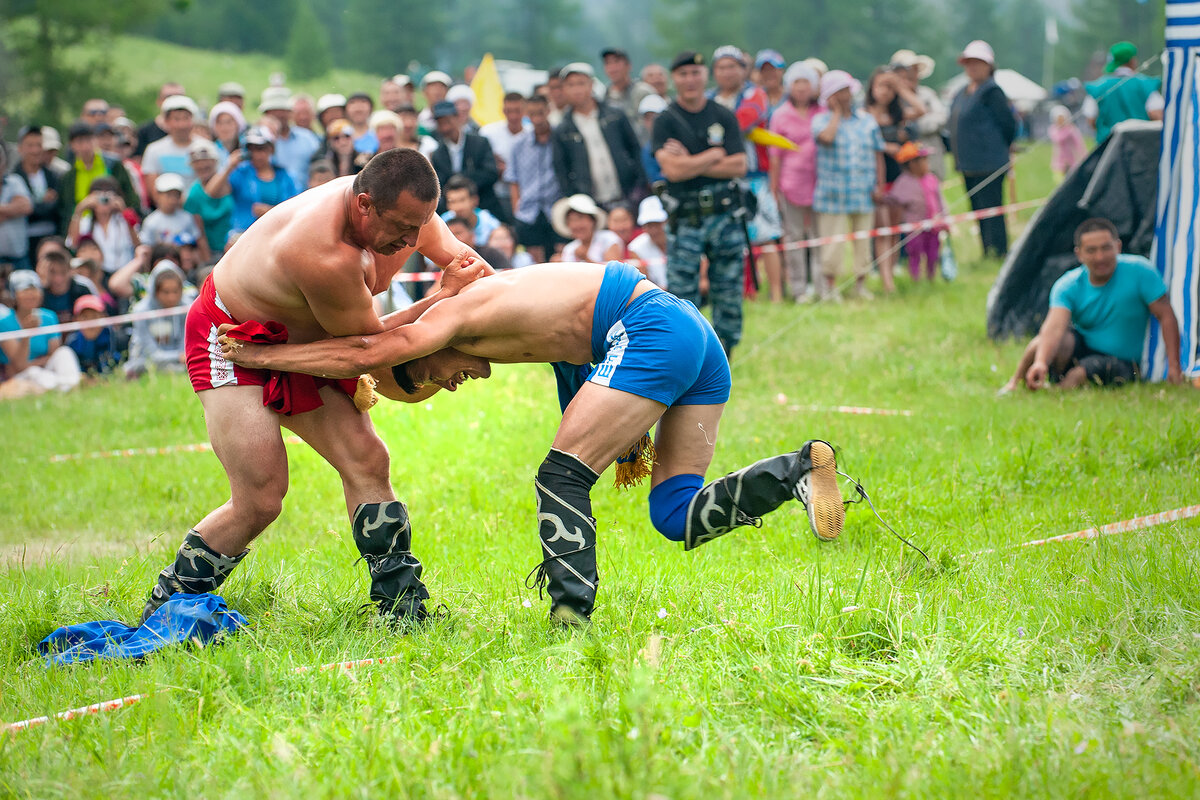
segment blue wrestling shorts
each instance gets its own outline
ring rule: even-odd
[[[584,380],[653,400],[668,406],[721,404],[727,402],[731,387],[731,375],[728,363],[715,331],[694,305],[658,288],[652,289],[630,302],[629,296],[644,277],[635,267],[615,261],[608,263],[594,309],[592,339],[593,368],[556,363],[561,403],[564,409]]]

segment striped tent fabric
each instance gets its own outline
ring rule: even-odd
[[[1200,225],[1196,219],[1200,209],[1200,137],[1200,95],[1197,88],[1197,71],[1200,66],[1200,3],[1193,0],[1167,0],[1163,95],[1165,100],[1162,147],[1160,161],[1155,236],[1151,257],[1167,285],[1171,304],[1180,322],[1182,371],[1186,377],[1200,377],[1200,315],[1197,308],[1200,295]],[[1145,355],[1144,373],[1150,380],[1163,381],[1168,373],[1165,350],[1157,321],[1152,319]]]

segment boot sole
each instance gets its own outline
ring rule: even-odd
[[[810,446],[810,455],[812,470],[809,476],[811,495],[808,510],[814,533],[821,541],[832,541],[838,538],[843,530],[845,510],[837,478],[836,458],[831,445],[821,441],[814,441]]]

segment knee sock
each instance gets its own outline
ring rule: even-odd
[[[649,495],[649,511],[652,524],[668,540],[679,542],[684,540],[687,521],[687,514],[690,502],[703,485],[703,476],[696,474],[679,474],[667,479],[652,489]]]
[[[598,479],[599,475],[574,455],[551,449],[538,471],[535,480],[538,528],[544,559],[539,567],[538,587],[545,582],[551,599],[552,613],[567,622],[589,619],[594,606],[598,581],[595,550],[596,538],[595,520],[591,515],[590,489]]]

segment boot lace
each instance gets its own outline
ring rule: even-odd
[[[525,587],[531,590],[536,588],[539,592],[539,600],[544,599],[544,592],[549,581],[549,577],[546,567],[551,561],[560,560],[595,548],[595,543],[566,553],[551,555],[545,558],[530,571],[525,580]]]

